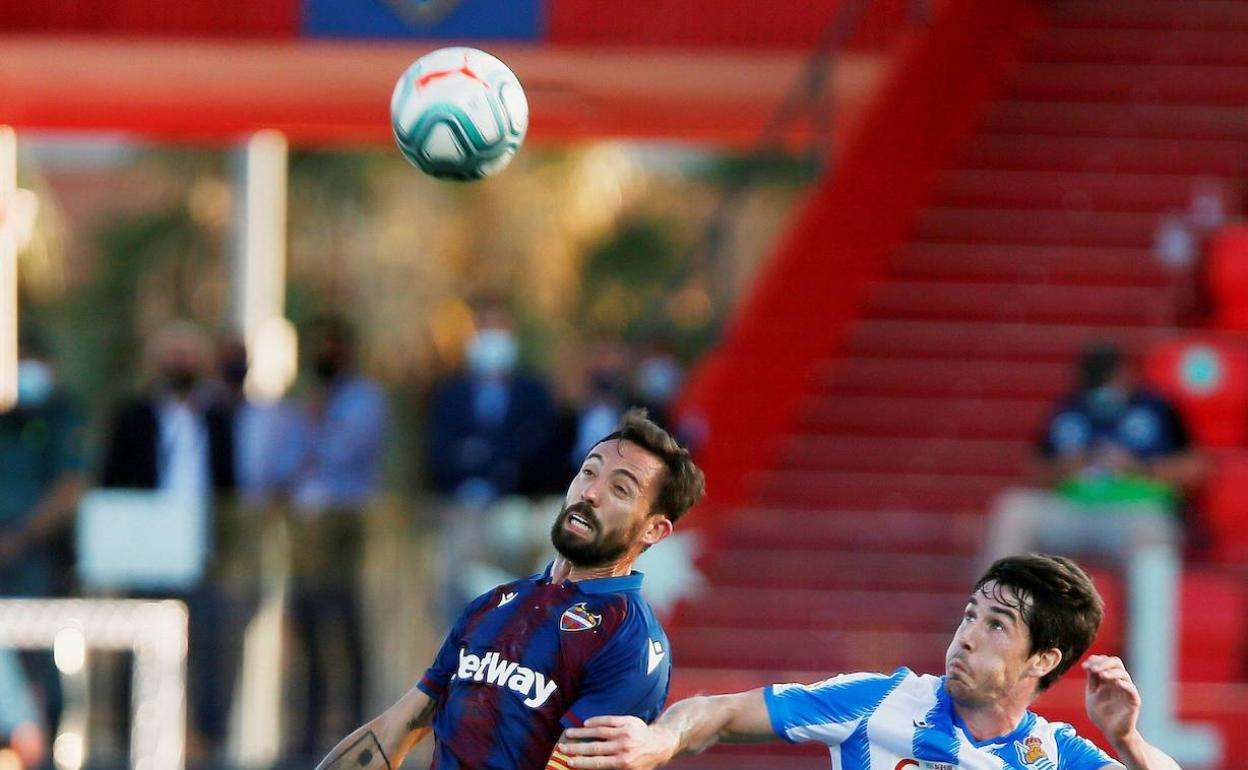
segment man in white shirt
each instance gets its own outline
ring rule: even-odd
[[[891,675],[849,674],[808,685],[782,684],[736,694],[690,698],[675,704],[650,726],[632,717],[599,717],[566,732],[559,749],[569,756],[569,768],[643,770],[663,765],[680,754],[701,752],[720,740],[747,742],[780,738],[793,742],[813,741],[827,744],[836,770],[1116,770],[1179,770],[1175,760],[1147,742],[1136,728],[1141,698],[1119,658],[1093,654],[1082,664],[1087,674],[1086,699],[1088,715],[1118,754],[1118,762],[1063,723],[1051,723],[1028,710],[1037,695],[1073,666],[1089,648],[1103,619],[1103,603],[1090,579],[1074,562],[1061,557],[1031,554],[998,559],[975,585],[946,654],[946,676],[918,675],[903,667]]]

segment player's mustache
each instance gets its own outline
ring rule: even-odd
[[[572,513],[576,513],[580,515],[588,521],[592,528],[596,530],[600,528],[596,517],[590,504],[584,501],[578,501],[564,507],[560,517],[563,520]]]

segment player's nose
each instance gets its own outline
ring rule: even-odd
[[[585,485],[581,490],[580,496],[582,501],[586,502],[596,508],[599,493],[598,490],[598,484],[596,481]]]

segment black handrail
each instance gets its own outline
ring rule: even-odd
[[[816,169],[825,171],[831,160],[832,141],[835,96],[830,77],[835,55],[857,34],[872,0],[845,0],[816,43],[801,74],[769,117],[751,155],[762,156],[778,154],[785,148],[787,132],[805,113],[809,113],[811,126],[806,153],[814,162]],[[719,263],[729,224],[736,219],[748,193],[758,181],[760,165],[745,163],[739,172],[731,176],[694,251],[694,265],[701,265],[707,276],[719,275]],[[925,24],[929,15],[929,0],[911,0],[907,7],[906,22],[910,24]]]

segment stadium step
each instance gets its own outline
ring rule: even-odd
[[[1044,5],[1048,14],[1060,27],[1102,30],[1115,29],[1151,29],[1173,31],[1189,30],[1212,33],[1248,31],[1248,4],[1234,0],[1054,0]]]
[[[990,397],[1055,398],[1073,386],[1071,370],[1065,364],[981,359],[926,359],[854,357],[825,365],[815,384],[815,393],[822,395],[869,395],[954,397],[973,398]]]
[[[843,671],[878,671],[895,669],[899,661],[908,661],[912,668],[930,671],[943,671],[943,654],[949,640],[948,632],[917,632],[912,630],[874,631],[771,629],[762,645],[756,634],[743,633],[735,626],[695,626],[683,625],[672,636],[672,647],[683,664],[712,667],[729,667],[748,659],[755,668],[822,670],[832,673]]]
[[[1024,135],[980,134],[969,142],[961,163],[963,168],[1030,170],[1116,172],[1129,173],[1205,175],[1233,177],[1244,170],[1244,146],[1240,141],[1180,140],[1157,138],[1119,137],[1114,138]]]
[[[789,438],[785,443],[776,467],[794,470],[844,471],[848,472],[1000,476],[1008,479],[1023,478],[1031,451],[1031,443],[1023,440],[893,437],[850,435],[802,435]]]
[[[873,317],[938,321],[958,320],[1049,323],[1074,322],[1135,326],[1170,325],[1174,323],[1174,303],[1172,291],[1162,288],[1056,286],[1041,284],[958,284],[938,282],[910,282],[893,281],[876,284],[870,292],[867,305]]]
[[[1159,287],[1169,285],[1172,279],[1149,250],[1139,249],[970,243],[939,243],[916,241],[904,247],[891,258],[891,276],[907,281],[932,281],[1106,285]]]
[[[1182,175],[1161,175],[967,169],[949,173],[938,191],[937,207],[966,209],[970,207],[1023,209],[1028,208],[1084,213],[1103,212],[1146,214],[1155,224],[1157,212],[1172,209],[1186,210],[1198,186],[1196,178]]]
[[[1060,137],[1123,137],[1193,141],[1241,141],[1248,137],[1248,108],[1241,106],[1200,106],[1188,105],[1076,103],[1060,101],[1002,101],[989,111],[982,130],[991,135],[1026,135]]]
[[[942,625],[952,627],[967,599],[966,591],[935,593],[921,591],[828,591],[746,588],[726,588],[712,596],[690,603],[682,610],[681,622],[691,627],[717,627],[734,626],[755,631],[770,631],[774,629],[831,631],[848,630],[926,631]]]
[[[1154,213],[1145,213],[994,209],[980,208],[932,208],[921,215],[915,228],[915,237],[922,241],[989,242],[1008,244],[1074,245],[1100,247],[1148,248],[1152,245],[1159,217]]]
[[[1227,66],[1248,66],[1248,30],[1216,32],[1190,30],[1121,28],[1116,29],[1065,27],[1058,26],[1042,30],[1030,44],[1027,54],[1028,61],[1047,63],[1200,65]]]
[[[1010,485],[1009,480],[998,476],[947,476],[931,474],[872,473],[773,469],[758,481],[757,501],[760,506],[787,508],[799,507],[891,511],[928,511],[940,513],[971,513],[984,511],[992,498]]]
[[[822,549],[801,551],[743,548],[719,550],[706,566],[706,571],[718,587],[776,588],[794,590],[919,590],[942,593],[965,591],[975,564],[961,555],[933,555]]]
[[[728,547],[758,547],[773,550],[802,550],[814,548],[842,551],[868,548],[916,553],[952,553],[973,554],[980,545],[983,522],[981,516],[974,514],[944,514],[928,512],[882,511],[860,511],[817,509],[751,508],[733,513],[720,535],[720,543]]]
[[[1112,341],[1128,352],[1141,353],[1150,345],[1165,339],[1173,331],[1163,328],[1011,323],[931,322],[879,319],[868,318],[856,325],[850,335],[848,349],[851,354],[878,356],[909,356],[947,359],[957,357],[1017,361],[1054,361],[1070,363],[1087,344],[1094,341]]]
[[[861,434],[873,436],[1016,439],[1033,434],[1051,407],[1050,402],[1041,397],[1005,399],[870,396],[811,397],[801,412],[798,424],[809,433]]]
[[[1034,100],[1186,104],[1241,106],[1248,97],[1248,69],[1234,66],[1194,66],[1030,63],[1021,67],[1011,80],[1006,92],[1009,99]]]

